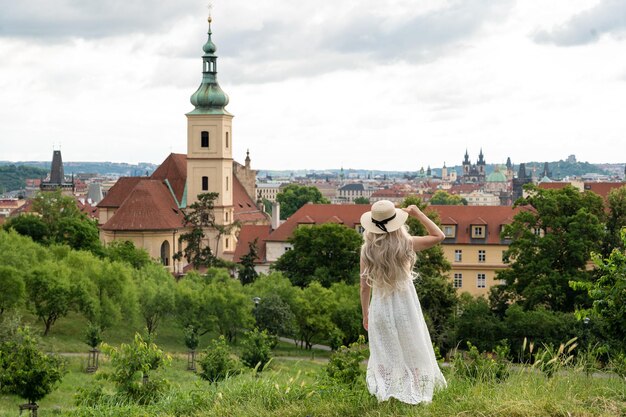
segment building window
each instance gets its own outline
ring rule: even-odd
[[[478,253],[478,261],[481,262],[485,262],[486,260],[486,251],[484,250],[479,250]]]
[[[229,146],[229,132],[226,132],[225,136],[226,135],[225,141],[226,147],[227,149]]]
[[[484,273],[478,273],[477,276],[477,288],[486,288],[486,274]]]
[[[462,250],[455,250],[454,257],[454,261],[457,262],[461,262],[462,260]]]
[[[225,222],[228,223],[229,221],[229,212],[225,212]]]
[[[365,230],[362,225],[358,225],[357,224],[356,229],[359,234],[363,234]]]
[[[454,279],[453,284],[454,288],[462,288],[462,273],[454,273]]]
[[[210,147],[209,146],[209,132],[205,131],[202,131],[201,134],[201,147],[206,148]]]
[[[285,247],[285,252],[292,250],[292,247]]]
[[[443,227],[443,231],[446,238],[451,238],[455,237],[455,226],[451,225],[444,225]]]
[[[485,226],[471,226],[471,232],[472,230],[471,237],[474,238],[485,238]]]
[[[229,249],[229,238],[226,238],[225,241],[225,249]]]
[[[226,176],[226,191],[230,190],[229,189],[229,178],[230,177]]]
[[[538,227],[534,227],[533,230],[534,235],[541,237],[545,236],[542,229]]]
[[[160,253],[161,251],[161,261],[164,266],[169,266],[170,260],[170,245],[168,241],[167,240],[162,243]]]
[[[502,253],[502,262],[505,263],[506,263],[508,259],[507,260],[506,251],[503,250]]]
[[[209,187],[208,186],[208,178],[207,176],[203,176],[202,179],[202,190],[204,191],[208,191]]]

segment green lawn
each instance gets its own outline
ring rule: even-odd
[[[614,376],[586,377],[583,373],[567,372],[550,379],[524,368],[514,370],[510,378],[502,383],[472,383],[454,378],[448,368],[444,369],[450,385],[446,390],[438,392],[430,405],[409,406],[394,400],[380,404],[368,394],[362,383],[353,388],[337,385],[322,378],[324,365],[316,361],[275,358],[264,373],[256,375],[250,371],[220,383],[211,385],[185,369],[186,359],[176,356],[164,375],[172,384],[172,392],[158,404],[144,407],[139,406],[105,405],[97,409],[84,408],[78,409],[73,406],[75,389],[91,384],[95,376],[83,373],[84,359],[72,356],[69,360],[69,372],[57,390],[40,402],[40,417],[60,415],[73,416],[255,416],[279,417],[296,416],[435,416],[500,416],[504,417],[559,416],[615,416],[626,415],[626,383]],[[22,400],[3,394],[0,398],[0,416],[15,416]],[[109,366],[105,360],[103,370]]]

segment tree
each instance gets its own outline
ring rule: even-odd
[[[626,186],[622,186],[622,187],[611,190],[607,197],[607,201],[608,211],[606,223],[607,232],[607,236],[603,243],[602,250],[602,255],[605,257],[609,257],[614,248],[624,250],[626,247],[623,243],[620,235],[621,231],[626,225]]]
[[[25,273],[29,271],[34,267],[43,262],[51,258],[50,249],[34,242],[28,237],[23,236],[12,230],[6,231],[0,229],[0,265],[11,266]]]
[[[171,274],[162,266],[155,263],[148,263],[133,274],[136,289],[140,315],[143,319],[148,333],[151,337],[155,333],[162,319],[173,313],[175,306],[175,296],[176,284]]]
[[[318,188],[313,186],[301,186],[297,184],[290,184],[285,187],[277,194],[276,199],[281,204],[281,209],[280,216],[283,220],[289,217],[304,205],[308,203],[323,204],[327,204],[331,202],[323,197]]]
[[[608,325],[610,335],[621,344],[621,349],[625,349],[624,340],[626,340],[626,254],[616,247],[606,259],[598,254],[593,254],[593,260],[599,272],[599,279],[594,282],[571,282],[572,286],[578,289],[586,291],[593,302],[591,309],[579,311],[578,316],[592,315],[605,319]],[[626,247],[626,227],[621,232],[621,243]]]
[[[368,198],[364,197],[356,197],[354,200],[354,204],[370,204],[370,200]]]
[[[599,244],[605,236],[604,227],[601,220],[604,214],[602,199],[594,193],[582,193],[570,185],[560,189],[541,189],[533,185],[527,185],[528,197],[517,201],[515,206],[521,206],[525,209],[515,215],[512,224],[506,226],[502,234],[512,240],[505,254],[505,260],[511,267],[497,273],[497,279],[503,280],[505,286],[515,295],[519,303],[526,309],[533,309],[540,305],[556,311],[573,311],[576,306],[589,303],[584,292],[570,288],[569,281],[590,281],[591,275],[586,266],[593,251],[599,249]]]
[[[336,334],[338,330],[332,319],[332,314],[336,307],[336,303],[333,297],[331,290],[323,287],[318,282],[312,282],[309,286],[301,290],[296,300],[296,304],[294,310],[298,332],[299,340],[306,349],[311,349],[314,341],[322,342],[331,335]]]
[[[340,340],[331,341],[336,344],[333,348],[338,348],[342,345],[347,346],[357,341],[363,332],[362,319],[358,284],[351,285],[342,282],[333,284],[330,288],[335,302],[336,307],[331,313],[331,319],[340,332]]]
[[[230,233],[234,228],[238,226],[237,222],[226,225],[218,223],[215,218],[214,207],[215,201],[218,197],[219,193],[214,192],[198,194],[198,200],[189,206],[184,212],[185,223],[191,230],[180,235],[179,240],[180,246],[185,248],[182,251],[175,254],[175,258],[180,259],[183,255],[187,261],[197,269],[202,266],[207,267],[216,266],[221,263],[214,253],[218,252],[219,243],[222,236]],[[206,230],[212,230],[216,232],[215,252],[211,248],[209,244],[209,240],[206,235]]]
[[[76,250],[85,250],[100,254],[102,247],[99,238],[99,231],[96,220],[92,220],[87,218],[83,215],[72,217],[66,217],[59,219],[56,228],[56,235],[54,238],[56,242],[66,244]]]
[[[309,226],[296,229],[289,241],[293,245],[293,249],[285,253],[274,263],[273,268],[286,274],[294,285],[305,287],[312,281],[319,281],[324,287],[328,287],[334,282],[345,282],[351,284],[358,282],[359,272],[359,254],[362,238],[356,231],[339,224],[328,223],[326,224]]]
[[[42,217],[32,214],[24,214],[16,217],[9,218],[3,226],[5,230],[13,230],[21,235],[30,237],[34,241],[40,243],[45,243],[50,233],[48,226],[41,218]]]
[[[62,379],[66,371],[64,360],[60,356],[46,354],[37,348],[37,342],[30,334],[28,328],[20,328],[16,340],[0,344],[0,386],[9,393],[14,394],[29,401],[30,405],[36,406],[36,402],[42,399],[48,394],[53,391],[55,387]]]
[[[257,327],[261,330],[267,330],[268,333],[275,336],[289,336],[293,335],[295,328],[295,317],[289,305],[277,294],[269,294],[261,298],[258,304],[253,311]]]
[[[111,261],[124,262],[128,263],[134,268],[138,270],[148,265],[153,263],[148,253],[144,249],[135,247],[133,242],[126,240],[115,240],[107,245],[104,251],[105,256],[109,258]]]
[[[28,301],[32,306],[35,314],[43,323],[45,327],[43,335],[47,336],[52,326],[58,319],[67,315],[70,310],[78,310],[78,304],[86,299],[85,290],[75,283],[70,279],[70,269],[65,263],[56,263],[47,261],[41,264],[30,271],[26,278],[26,287],[28,295]]]
[[[458,343],[464,345],[464,342],[470,342],[482,351],[488,351],[492,350],[498,340],[503,339],[503,327],[500,319],[492,313],[487,302],[484,298],[469,298],[462,307],[462,311],[456,322],[456,336]]]
[[[457,195],[452,195],[442,190],[437,190],[433,195],[429,201],[430,205],[467,205],[467,201],[459,196]]]
[[[240,281],[243,285],[251,284],[259,276],[255,269],[255,261],[258,260],[258,256],[257,243],[258,239],[255,238],[254,241],[248,243],[249,250],[247,254],[241,257],[240,263],[241,265],[238,276]]]
[[[19,306],[24,301],[25,289],[24,280],[20,271],[13,267],[9,266],[0,265],[0,288],[3,288],[0,292],[0,317],[6,311]]]

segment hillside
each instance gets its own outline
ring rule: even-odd
[[[38,178],[45,177],[48,171],[42,168],[24,165],[10,165],[0,166],[0,195],[8,191],[23,189],[25,186],[25,180],[31,178]]]

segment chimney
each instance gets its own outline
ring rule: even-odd
[[[276,230],[280,225],[280,203],[278,202],[273,202],[272,205],[271,226],[272,230]]]

